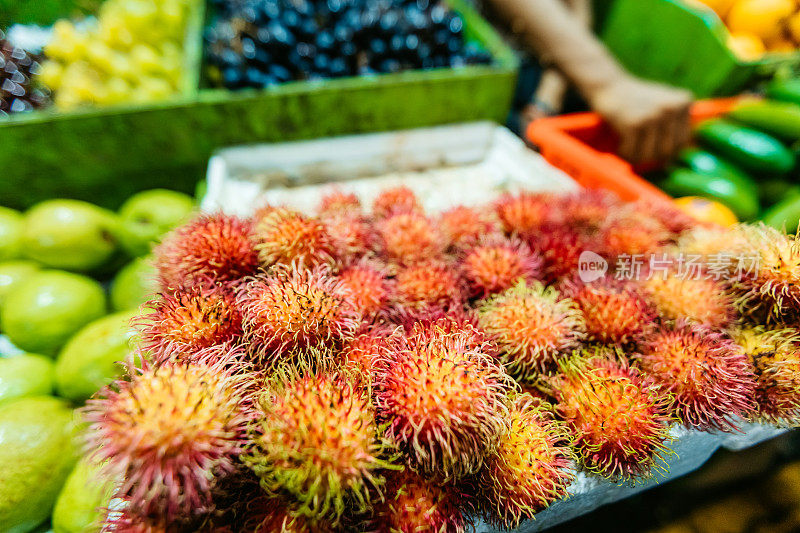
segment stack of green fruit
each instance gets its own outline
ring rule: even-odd
[[[679,165],[671,169],[667,177],[659,186],[673,196],[701,196],[721,203],[731,209],[740,220],[749,221],[760,219],[770,226],[792,233],[797,231],[800,220],[800,167],[797,160],[800,155],[800,79],[774,80],[767,88],[765,99],[746,100],[738,104],[726,117],[701,122],[695,133],[698,146],[686,149],[679,155]]]
[[[0,331],[18,350],[0,350],[0,532],[24,533],[34,530],[53,514],[52,523],[55,533],[78,533],[92,523],[106,489],[90,482],[93,477],[90,466],[77,462],[80,453],[74,442],[75,424],[72,410],[123,372],[120,363],[130,356],[133,333],[129,322],[155,289],[155,274],[147,255],[162,235],[183,222],[195,208],[193,198],[173,191],[151,189],[131,197],[117,213],[77,200],[48,200],[23,213],[0,206]]]

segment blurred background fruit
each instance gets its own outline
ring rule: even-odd
[[[51,397],[33,397],[17,399],[3,405],[0,411],[0,523],[6,533],[27,533],[46,520],[50,515],[59,493],[78,458],[78,451],[72,410],[65,401]]]
[[[21,247],[23,223],[23,218],[22,214],[15,210],[0,206],[0,261],[10,259],[15,259],[19,257],[21,252]]]
[[[9,357],[0,358],[0,403],[22,397],[52,395],[54,388],[54,367],[52,359],[37,354],[23,354]]]
[[[110,288],[110,299],[112,310],[119,311],[133,308],[137,308],[150,299],[156,292],[158,287],[156,270],[150,256],[135,259],[119,271],[112,282]],[[2,271],[2,264],[0,264],[0,274]]]
[[[725,226],[730,226],[736,224],[738,220],[735,214],[727,207],[722,203],[704,198],[691,196],[675,199],[675,205],[696,220],[700,222],[715,224]]]
[[[162,235],[186,221],[188,217],[195,208],[194,198],[179,192],[163,189],[154,189],[135,194],[128,199],[119,209],[120,222],[118,232],[119,239],[126,252],[133,257],[138,257],[150,253],[152,246],[157,243]]]
[[[16,285],[7,293],[0,312],[0,328],[16,346],[27,351],[49,355],[55,355],[60,347],[76,332],[91,321],[104,315],[106,311],[106,299],[103,289],[96,281],[81,275],[58,271],[43,271],[31,275]]]
[[[81,459],[70,474],[65,483],[60,493],[53,511],[52,521],[53,533],[93,533],[98,531],[103,517],[103,509],[108,508],[112,493],[113,486],[108,483],[102,481],[98,466],[86,459]]]

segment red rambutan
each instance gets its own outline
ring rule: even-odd
[[[793,427],[800,426],[800,331],[794,328],[770,329],[759,327],[740,330],[735,333],[734,338],[743,349],[755,369],[756,381],[755,399],[758,406],[758,418],[773,423]]]
[[[211,494],[216,479],[233,471],[235,461],[241,451],[247,419],[241,408],[244,390],[249,384],[247,374],[231,375],[222,364],[165,364],[155,368],[133,370],[129,380],[120,380],[102,390],[95,399],[89,400],[83,412],[90,425],[89,444],[94,459],[103,464],[109,478],[123,480],[119,493],[125,496],[138,515],[163,517],[169,522],[175,519],[190,518],[209,510],[212,503]]]
[[[583,314],[587,336],[587,340],[602,343],[623,345],[633,342],[654,324],[655,314],[643,297],[636,286],[631,283],[606,276],[590,283],[583,283],[577,278],[565,283],[562,289],[565,295],[571,298]]]
[[[382,250],[389,260],[401,263],[408,263],[440,257],[444,250],[444,240],[437,229],[425,215],[414,213],[401,213],[390,217],[380,222],[377,229],[381,243]]]
[[[335,256],[345,265],[351,264],[361,258],[370,254],[378,247],[375,229],[362,217],[352,214],[337,214],[322,217],[326,229],[332,240],[335,251]]]
[[[505,194],[495,203],[495,211],[502,224],[503,230],[508,234],[515,234],[523,237],[527,237],[549,223],[554,222],[553,218],[556,213],[552,207],[557,204],[558,197],[550,193],[539,193],[523,192],[515,195]]]
[[[255,272],[259,266],[258,255],[252,244],[252,225],[250,221],[218,213],[209,215],[201,215],[167,235],[163,241],[154,249],[155,261],[162,287],[167,290],[204,283],[221,283],[234,282]]]
[[[507,529],[516,529],[523,520],[532,518],[551,503],[566,496],[568,485],[573,481],[572,462],[573,455],[569,447],[569,438],[565,426],[554,419],[549,412],[540,407],[540,403],[528,394],[518,394],[510,400],[510,412],[501,431],[497,448],[488,455],[482,469],[476,477],[481,497],[484,501],[482,505],[492,521]]]
[[[376,506],[370,525],[366,529],[373,533],[464,533],[470,521],[462,509],[462,501],[466,498],[456,487],[428,480],[409,470],[390,475],[387,483],[385,500]]]
[[[372,211],[373,216],[377,218],[387,218],[397,214],[418,213],[422,213],[423,210],[415,193],[409,188],[405,186],[398,186],[384,190],[373,200]]]
[[[640,345],[641,353],[636,356],[642,369],[665,391],[672,394],[671,411],[688,427],[704,430],[713,429],[724,431],[736,430],[738,423],[737,419],[749,416],[754,410],[755,378],[754,371],[742,348],[725,336],[707,327],[679,321],[674,327],[656,330]]]
[[[500,222],[492,211],[486,209],[463,206],[458,206],[443,213],[439,216],[438,225],[446,241],[447,247],[459,249],[476,243],[480,237],[497,234],[501,231]]]
[[[385,307],[389,298],[389,283],[383,272],[369,263],[362,262],[340,271],[339,278],[343,285],[350,293],[356,308],[365,320],[370,320],[376,317]]]
[[[639,477],[650,477],[654,469],[666,471],[664,442],[669,440],[669,424],[675,420],[669,416],[670,402],[668,396],[659,393],[653,383],[625,363],[620,352],[608,349],[592,349],[575,353],[571,358],[560,361],[558,374],[548,380],[548,385],[556,401],[556,412],[567,424],[574,438],[574,448],[581,462],[588,470],[616,480],[627,480]]]
[[[466,250],[461,259],[460,264],[462,273],[468,284],[472,296],[482,298],[494,293],[501,292],[513,286],[520,280],[527,282],[532,281],[540,274],[541,260],[532,252],[527,244],[514,238],[492,237],[480,239],[476,245]]]
[[[668,243],[672,235],[662,223],[654,218],[644,217],[634,209],[628,208],[614,213],[615,216],[609,218],[606,223],[600,230],[598,238],[601,249],[606,256],[613,258],[624,256],[644,255],[655,253]]]
[[[243,338],[255,355],[264,356],[274,361],[285,351],[319,348],[334,347],[354,335],[361,322],[361,317],[351,294],[342,282],[323,269],[311,271],[293,268],[276,270],[273,276],[257,276],[250,279],[238,289],[236,302],[242,313]]]
[[[325,216],[342,214],[352,216],[361,216],[361,203],[357,195],[353,193],[347,193],[339,189],[335,189],[324,195],[320,201],[317,210],[318,216]]]
[[[287,208],[277,208],[256,220],[254,225],[255,247],[262,266],[267,267],[295,264],[299,266],[310,267],[321,265],[332,265],[335,261],[334,257],[336,253],[334,243],[324,224],[319,218],[307,216]]]
[[[370,376],[375,360],[384,355],[392,348],[393,344],[399,340],[399,334],[393,327],[386,325],[379,325],[367,328],[363,330],[350,340],[345,343],[339,354],[339,358],[343,364]]]
[[[600,247],[592,238],[574,231],[566,226],[556,225],[544,226],[540,231],[529,236],[528,242],[531,249],[542,259],[541,277],[547,284],[552,284],[563,278],[569,278],[575,276],[579,270],[581,254],[585,251],[599,251]]]
[[[539,281],[528,284],[519,283],[514,287],[481,302],[478,306],[478,324],[492,341],[497,344],[499,359],[511,375],[521,381],[528,381],[535,378],[537,373],[552,367],[557,358],[577,347],[584,337],[585,328],[580,310],[572,300],[562,297],[555,288],[543,286]]]
[[[736,318],[737,314],[733,299],[724,285],[720,282],[710,278],[695,276],[680,276],[673,271],[665,275],[655,274],[644,280],[640,284],[647,298],[654,306],[659,315],[664,319],[671,321],[682,319],[691,322],[705,325],[713,329],[722,329],[731,325]]]
[[[168,293],[164,293],[147,304],[151,311],[141,315],[136,321],[141,335],[141,345],[145,352],[157,362],[163,362],[173,352],[192,353],[213,346],[228,343],[238,338],[242,334],[241,316],[235,304],[235,295],[221,286],[205,287],[197,285]]]
[[[336,523],[345,511],[346,504],[353,510],[364,512],[368,507],[372,489],[379,490],[384,481],[380,470],[394,468],[388,456],[391,449],[383,439],[375,418],[369,388],[360,380],[344,371],[331,372],[326,370],[302,374],[291,369],[283,368],[278,370],[270,386],[259,402],[260,412],[250,431],[251,447],[244,461],[260,479],[262,488],[270,495],[289,494],[297,504],[297,513],[313,519],[329,519]]]
[[[402,316],[413,316],[433,310],[443,310],[460,308],[464,302],[465,292],[461,279],[456,270],[446,263],[438,260],[429,260],[415,263],[401,268],[393,280],[391,300],[394,310]]]
[[[592,234],[602,227],[613,211],[619,209],[622,204],[621,200],[614,194],[609,191],[601,189],[580,189],[579,191],[565,195],[558,199],[557,208],[559,212],[559,219],[563,225],[581,233]]]
[[[746,242],[741,259],[745,262],[744,271],[734,281],[734,286],[743,295],[738,304],[744,314],[764,316],[767,322],[792,324],[800,322],[800,232],[794,236],[789,236],[782,232],[761,224],[754,226],[742,225],[737,228],[737,232]]]
[[[506,409],[505,402],[509,379],[484,351],[474,346],[474,336],[470,333],[448,332],[434,325],[407,337],[405,341],[374,361],[375,402],[381,419],[387,423],[387,435],[405,451],[413,468],[427,475],[436,474],[445,479],[458,478],[474,473],[481,467],[484,456],[493,448]]]

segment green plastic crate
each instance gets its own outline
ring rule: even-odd
[[[727,46],[728,31],[724,24],[713,11],[700,5],[690,5],[682,0],[596,0],[604,15],[599,34],[610,49],[632,73],[642,77],[690,89],[699,98],[734,95],[750,84],[764,77],[768,77],[782,69],[791,69],[800,66],[800,53],[770,54],[757,61],[745,62],[734,55]]]
[[[494,30],[463,0],[449,0],[449,4],[464,18],[466,38],[477,41],[494,56],[493,64],[311,82],[294,82],[263,90],[228,91],[196,89],[173,101],[129,108],[96,109],[60,114],[48,110],[0,120],[0,204],[23,208],[48,197],[59,196],[85,199],[113,208],[135,191],[157,186],[167,186],[190,192],[203,175],[208,158],[218,148],[231,145],[301,139],[360,132],[402,129],[449,123],[482,120],[504,121],[516,83],[517,57]],[[201,37],[199,30],[196,36],[199,50]],[[196,59],[199,73],[199,51]]]

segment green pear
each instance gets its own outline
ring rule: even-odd
[[[154,244],[158,243],[163,235],[186,221],[195,208],[194,200],[188,195],[174,191],[162,189],[154,189],[141,192],[129,198],[119,210],[120,224],[118,232],[118,237],[125,250],[133,257],[138,257],[148,254]]]
[[[158,288],[155,268],[150,257],[142,257],[134,260],[120,270],[112,282],[110,289],[110,299],[112,307],[116,312],[132,308],[138,308],[155,294]]]
[[[110,260],[117,248],[116,235],[119,220],[114,213],[89,203],[75,200],[48,200],[31,208],[25,215],[22,242],[23,252],[25,256],[49,267],[81,272],[86,272],[100,267]]]
[[[24,354],[0,358],[0,403],[21,397],[49,395],[53,393],[54,385],[54,365],[52,360],[44,356],[33,354]]]
[[[96,281],[81,275],[60,271],[42,271],[30,275],[9,290],[0,309],[0,328],[16,346],[25,351],[47,355],[55,355],[68,339],[86,324],[104,315],[106,311],[105,295],[103,289]]]
[[[0,262],[0,308],[1,308],[6,295],[14,286],[40,269],[38,263],[28,260],[13,260]]]

